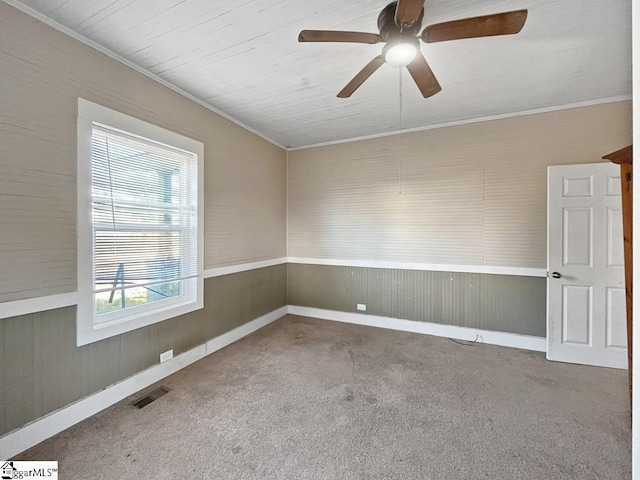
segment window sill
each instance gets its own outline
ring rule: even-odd
[[[83,320],[84,315],[92,315],[92,312],[83,312],[79,304],[77,315],[77,346],[81,346],[96,342],[104,339],[142,328],[147,326],[204,308],[202,297],[201,295],[199,300],[193,301],[157,311],[153,312],[146,312],[141,315],[115,323],[106,324],[102,326],[93,324],[92,320]],[[92,329],[87,329],[86,325],[93,325]]]

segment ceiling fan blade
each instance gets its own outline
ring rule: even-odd
[[[411,63],[406,66],[417,85],[424,98],[427,98],[437,93],[441,90],[441,87],[422,53],[419,50],[415,58]]]
[[[395,22],[398,26],[407,27],[412,25],[417,22],[420,17],[424,4],[424,0],[398,0],[395,15]]]
[[[527,18],[527,9],[524,10],[514,11],[497,14],[476,17],[458,20],[436,24],[426,27],[422,33],[422,41],[429,43],[460,39],[513,34],[520,32],[524,25]]]
[[[338,98],[348,98],[379,68],[385,63],[384,56],[380,55],[376,57],[363,68],[337,95]]]
[[[354,43],[375,44],[381,41],[381,37],[377,34],[360,32],[340,31],[308,30],[304,30],[300,32],[298,39],[299,42],[347,42]]]

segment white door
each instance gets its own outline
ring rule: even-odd
[[[610,163],[548,167],[548,211],[547,358],[551,360],[608,367],[627,368],[624,266],[620,174],[620,166]]]

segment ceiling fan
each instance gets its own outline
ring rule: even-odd
[[[370,44],[385,42],[382,52],[364,67],[337,95],[340,99],[350,97],[373,73],[385,63],[400,68],[406,66],[425,99],[441,91],[441,87],[423,55],[420,51],[419,40],[429,43],[460,39],[515,34],[521,31],[527,18],[527,10],[521,10],[451,21],[428,26],[419,34],[424,14],[424,0],[399,0],[391,3],[382,10],[378,18],[379,34],[345,31],[304,30],[299,33],[298,42],[344,42]]]

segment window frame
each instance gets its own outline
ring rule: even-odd
[[[89,101],[79,98],[77,116],[77,254],[78,302],[76,319],[77,329],[77,346],[85,345],[204,308],[204,144],[198,141]],[[94,124],[105,126],[111,129],[122,131],[128,135],[150,140],[192,153],[196,155],[197,215],[197,276],[190,288],[195,288],[195,300],[185,299],[149,303],[141,308],[133,307],[129,312],[125,309],[110,317],[114,320],[97,322],[95,312],[93,286],[93,272],[94,268],[93,245],[94,226],[92,219],[92,133]]]

